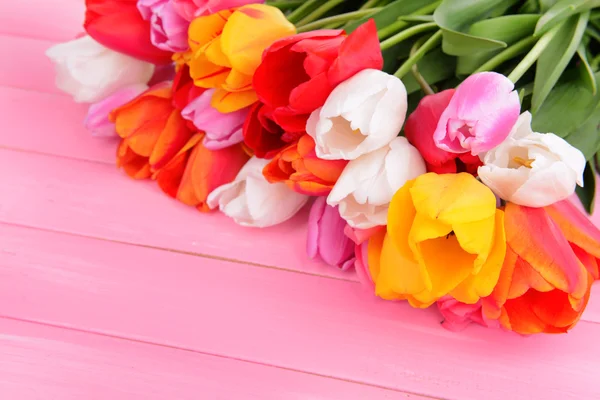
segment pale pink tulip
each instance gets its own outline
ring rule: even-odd
[[[443,150],[454,153],[465,153],[470,151],[472,155],[477,155],[490,150],[497,146],[506,139],[520,114],[520,104],[518,94],[514,89],[514,85],[509,79],[502,75],[494,72],[481,72],[468,77],[458,88],[441,116],[433,136],[436,146]]]
[[[242,109],[231,113],[221,113],[212,107],[210,103],[215,90],[211,89],[204,92],[198,97],[193,100],[183,109],[182,114],[183,118],[192,122],[200,131],[204,131],[205,135],[203,143],[205,147],[211,150],[215,150],[223,148],[239,143],[243,141],[243,125],[249,111],[249,108]]]
[[[307,250],[308,256],[313,259],[319,257],[326,263],[344,270],[351,268],[354,264],[354,243],[344,234],[344,230],[347,225],[345,221],[340,217],[337,207],[328,206],[324,197],[317,197],[311,208],[308,221]]]
[[[92,136],[99,136],[108,137],[117,136],[114,125],[108,118],[109,114],[115,109],[129,102],[148,89],[148,86],[144,84],[139,84],[126,87],[116,92],[102,100],[90,105],[87,116],[84,121],[85,128],[92,132]]]

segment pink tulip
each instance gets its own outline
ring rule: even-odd
[[[458,331],[462,330],[471,323],[474,322],[486,327],[495,328],[499,327],[498,321],[494,320],[490,320],[485,317],[482,312],[481,303],[479,302],[475,304],[465,304],[460,302],[449,296],[445,296],[437,302],[438,309],[444,318],[442,326],[451,331]]]
[[[436,146],[443,150],[454,153],[465,153],[470,151],[474,156],[492,149],[498,145],[506,139],[520,114],[520,104],[518,94],[514,89],[514,85],[509,79],[502,75],[494,72],[482,72],[470,76],[459,86],[440,118],[433,136]]]
[[[113,110],[129,102],[148,89],[148,86],[144,84],[136,84],[121,89],[104,99],[91,105],[88,110],[88,113],[84,121],[84,126],[91,132],[93,136],[104,137],[116,137],[117,134],[115,130],[114,123],[110,122],[108,116]]]
[[[239,143],[243,141],[243,128],[244,122],[249,112],[249,108],[242,109],[231,113],[221,113],[211,106],[211,99],[215,91],[215,89],[205,91],[199,96],[194,99],[183,109],[182,114],[183,118],[192,122],[198,130],[206,132],[203,143],[205,147],[211,150],[218,150]]]
[[[367,229],[359,229],[353,228],[347,224],[344,230],[345,235],[355,243],[355,269],[360,282],[367,288],[373,292],[374,292],[375,286],[370,273],[368,262],[368,244],[370,238],[377,234],[385,233],[387,227],[383,226],[378,226]]]
[[[152,44],[162,50],[173,52],[183,52],[188,49],[187,32],[190,22],[186,20],[177,12],[172,0],[138,0],[137,5],[139,12],[145,20],[150,21],[151,30],[150,32]]]
[[[167,0],[171,1],[175,9],[181,17],[190,22],[196,17],[215,13],[222,10],[238,7],[248,4],[257,3],[264,3],[264,0]]]
[[[310,258],[315,258],[318,256],[326,263],[344,270],[351,268],[355,261],[354,254],[354,243],[344,233],[346,223],[341,217],[336,207],[327,206],[325,197],[318,197],[313,204],[309,215],[307,243],[307,253]]]

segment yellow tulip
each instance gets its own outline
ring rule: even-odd
[[[389,208],[387,232],[384,238],[369,244],[368,251],[369,270],[376,285],[376,295],[389,300],[408,300],[413,307],[426,308],[447,294],[463,303],[474,304],[482,297],[489,296],[498,281],[506,250],[506,243],[503,220],[504,212],[496,208],[496,199],[491,190],[467,173],[438,175],[434,173],[428,173],[408,182],[394,195]]]
[[[188,62],[191,76],[198,87],[216,89],[212,99],[212,105],[219,111],[225,113],[236,111],[251,105],[259,99],[252,87],[252,80],[255,70],[260,64],[263,51],[278,39],[295,34],[295,26],[288,21],[280,10],[274,7],[262,4],[251,4],[235,9],[226,10],[194,19],[189,27],[188,34],[191,55]]]

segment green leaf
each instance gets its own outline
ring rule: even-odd
[[[344,28],[347,33],[351,33],[353,31],[369,19],[374,19],[378,29],[379,30],[388,26],[397,21],[399,17],[408,15],[417,11],[436,2],[438,0],[396,0],[383,8],[378,12],[368,17],[365,17],[355,21],[349,22]]]
[[[585,156],[586,160],[590,160],[599,149],[600,151],[600,112],[597,112],[588,118],[586,122],[564,138],[573,146],[579,149]]]
[[[535,31],[535,36],[540,36],[562,21],[571,16],[591,9],[596,7],[600,7],[600,0],[560,0],[544,13],[537,23]]]
[[[539,0],[540,7],[542,12],[546,12],[548,10],[558,2],[560,0]]]
[[[443,31],[443,39],[442,48],[446,54],[458,56],[470,54],[474,52],[493,50],[508,47],[505,42],[484,37],[472,35],[467,33],[471,25],[488,17],[496,12],[498,8],[505,8],[515,3],[515,0],[444,0],[434,12],[434,20]]]
[[[595,96],[589,91],[585,82],[581,79],[579,74],[576,74],[577,79],[563,82],[558,84],[552,91],[538,111],[533,116],[532,127],[534,131],[541,132],[551,132],[563,138],[575,131],[587,121],[594,113],[598,113],[597,107],[600,103],[600,91],[597,92]],[[595,77],[597,82],[600,78],[600,72],[596,72]]]
[[[409,15],[405,16],[402,16],[397,19],[408,22],[434,22],[434,20],[432,15]]]
[[[596,179],[595,175],[594,168],[591,163],[588,162],[584,171],[584,186],[582,187],[576,186],[576,193],[586,211],[591,215],[594,211],[595,200],[596,184]]]
[[[597,90],[597,84],[592,67],[588,61],[587,56],[587,52],[584,44],[580,43],[577,49],[577,53],[581,61],[581,66],[579,67],[583,81],[587,84],[589,88],[593,95],[595,95]]]
[[[539,18],[538,14],[520,14],[518,15],[509,15],[477,22],[472,25],[469,30],[469,34],[476,36],[504,42],[508,45],[512,45],[525,37],[532,35],[536,24]],[[486,62],[503,50],[501,49],[473,53],[458,57],[457,72],[458,75],[466,75],[471,73]]]
[[[401,42],[399,45],[387,49],[382,52],[384,63],[383,71],[387,73],[392,74],[398,69],[401,59],[409,57],[410,50],[416,39]]]
[[[539,13],[540,9],[539,5],[538,0],[526,0],[523,5],[519,8],[518,13],[523,14],[535,13]]]
[[[427,54],[416,64],[419,72],[427,82],[431,85],[451,77],[454,75],[455,63],[456,63],[455,58],[444,54],[439,48]],[[407,74],[402,79],[408,94],[415,92],[422,89],[412,74]]]
[[[543,51],[537,61],[533,95],[532,100],[532,114],[536,113],[556,83],[574,55],[582,39],[589,16],[589,11],[572,17],[564,21],[548,45]]]

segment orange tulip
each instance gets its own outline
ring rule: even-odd
[[[562,202],[547,208],[531,208],[508,203],[505,209],[505,226],[507,245],[506,256],[498,283],[491,295],[482,301],[485,317],[499,320],[500,324],[506,328],[522,334],[544,333],[563,333],[572,328],[580,318],[589,298],[591,285],[597,272],[596,254],[600,254],[598,240],[600,233],[592,229],[579,218],[565,211],[573,211]],[[594,237],[584,237],[592,232]],[[594,255],[587,253],[591,249]]]
[[[327,195],[341,174],[348,161],[344,160],[322,160],[317,157],[315,151],[315,142],[309,135],[305,134],[297,142],[290,145],[285,148],[273,158],[269,164],[264,168],[263,173],[267,180],[272,183],[279,182],[284,182],[293,190],[299,193],[316,196]]]
[[[219,111],[225,113],[236,111],[254,103],[259,99],[252,87],[252,80],[255,70],[259,66],[263,51],[277,40],[295,34],[295,26],[288,21],[280,10],[274,7],[262,4],[251,4],[235,9],[225,10],[205,16],[201,16],[193,20],[188,31],[191,54],[188,62],[192,78],[197,86],[217,89],[212,98],[212,105]]]
[[[162,190],[170,196],[177,199],[185,204],[196,207],[200,211],[206,212],[211,210],[206,203],[208,196],[213,190],[222,185],[233,181],[242,167],[248,161],[249,157],[240,143],[229,147],[217,150],[209,150],[202,145],[203,134],[197,134],[192,137],[170,162],[153,175]]]
[[[172,106],[172,91],[170,85],[160,84],[148,90],[130,102],[114,110],[109,117],[115,124],[116,133],[123,139],[118,149],[117,165],[123,167],[128,175],[136,179],[146,179],[154,172],[165,166],[178,152],[186,143],[193,134],[187,123],[181,116],[180,112]]]

